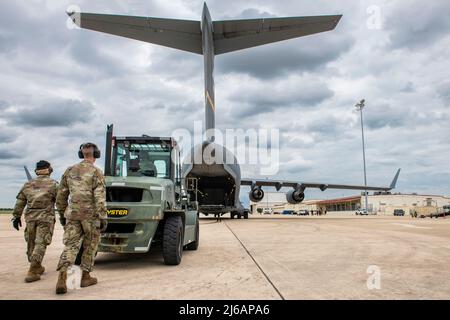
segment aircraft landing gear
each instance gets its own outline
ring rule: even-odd
[[[244,212],[242,213],[235,211],[230,213],[231,219],[243,219],[241,218],[245,219],[248,219],[249,217],[249,212],[248,210],[244,210]]]
[[[238,212],[231,212],[231,219],[236,219],[234,218],[238,219],[241,219],[242,217],[242,215]]]

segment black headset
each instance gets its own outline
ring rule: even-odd
[[[88,143],[81,144],[78,152],[78,156],[80,159],[84,159],[83,152],[82,154],[82,149],[85,148],[93,147],[94,148],[93,157],[97,159],[101,157],[101,153],[99,148],[98,148],[96,144],[88,142]]]

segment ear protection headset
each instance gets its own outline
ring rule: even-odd
[[[101,153],[99,148],[93,143],[88,142],[88,143],[81,144],[78,152],[78,156],[80,159],[84,159],[84,157],[82,151],[83,148],[88,148],[92,147],[94,148],[93,157],[97,159],[101,157]]]

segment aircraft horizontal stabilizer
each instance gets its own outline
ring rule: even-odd
[[[202,54],[202,44],[200,21],[168,19],[130,16],[84,13],[68,13],[73,22],[82,28],[88,29],[142,41],[173,48],[198,54]]]
[[[342,15],[330,15],[326,16],[291,17],[283,18],[274,18],[239,20],[213,21],[214,37],[214,46],[216,55],[275,42],[286,40],[318,33],[333,30],[341,19]]]

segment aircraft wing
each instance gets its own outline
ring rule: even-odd
[[[24,167],[25,173],[29,182],[30,181],[32,180],[32,177],[27,167],[25,165]]]
[[[342,15],[331,15],[327,16],[318,16],[296,17],[237,20],[213,21],[214,37],[214,46],[216,55],[275,42],[286,40],[318,33],[333,30],[341,19]]]
[[[198,54],[202,54],[201,29],[199,21],[169,19],[116,15],[67,12],[69,16],[75,24],[82,28],[88,29],[142,41],[173,48]]]
[[[389,186],[382,186],[378,187],[372,186],[350,185],[340,184],[314,183],[298,181],[269,180],[261,179],[241,179],[241,185],[247,185],[252,187],[273,186],[278,191],[283,187],[291,187],[295,189],[299,189],[303,190],[307,188],[316,188],[322,191],[329,189],[340,189],[357,190],[380,191],[389,191],[395,188],[401,169],[398,169],[397,173]]]

